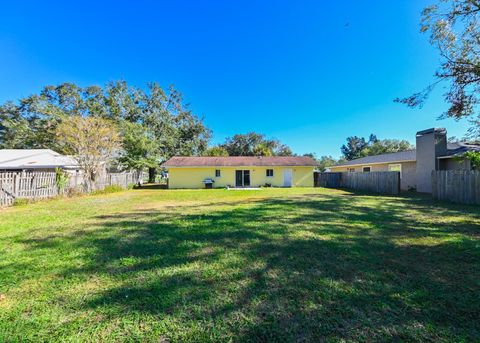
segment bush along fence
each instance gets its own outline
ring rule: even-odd
[[[434,199],[448,201],[465,204],[475,204],[480,205],[480,171],[458,170],[451,170],[447,171],[432,171],[432,194]]]
[[[314,181],[316,187],[337,188],[342,188],[392,195],[398,195],[400,192],[400,172],[379,172],[359,173],[337,172],[325,172],[323,173],[315,173]]]
[[[82,176],[63,174],[64,176],[59,178],[59,174],[54,172],[5,172],[0,174],[0,207],[9,206],[13,204],[18,199],[24,199],[35,200],[49,198],[68,193],[72,190],[78,193],[86,193]],[[108,173],[96,180],[95,185],[95,190],[102,190],[107,186],[117,185],[123,188],[127,188],[132,184],[136,184],[141,178],[136,171],[127,173]]]

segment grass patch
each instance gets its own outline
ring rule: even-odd
[[[13,205],[14,206],[24,206],[30,203],[33,203],[33,201],[29,199],[22,198],[18,198],[14,200]]]
[[[90,194],[93,195],[101,195],[120,192],[125,191],[125,188],[124,188],[119,185],[108,185],[103,188],[104,189],[94,191]],[[129,185],[128,189],[133,189],[133,185],[130,187]]]
[[[266,189],[254,191],[199,190],[195,191],[140,189],[133,191],[89,197],[62,199],[7,209],[0,213],[0,341],[146,341],[237,342],[346,341],[479,341],[480,303],[480,211],[478,207],[434,203],[423,197],[383,197],[320,189]]]

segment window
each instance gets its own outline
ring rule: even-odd
[[[355,172],[355,168],[348,168],[347,171],[350,172]]]
[[[221,177],[221,171],[219,170],[215,170],[215,177]]]
[[[400,178],[402,175],[402,171],[401,164],[391,164],[388,166],[388,170],[391,171],[395,171],[400,172]]]
[[[371,167],[369,166],[364,166],[362,169],[363,172],[371,172]]]
[[[266,176],[269,177],[273,177],[273,169],[266,169]]]

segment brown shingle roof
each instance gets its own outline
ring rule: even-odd
[[[315,166],[316,162],[311,158],[307,157],[287,156],[265,156],[261,157],[251,156],[240,156],[218,157],[187,157],[175,156],[162,164],[163,167],[191,167],[210,166],[214,167],[227,166]]]

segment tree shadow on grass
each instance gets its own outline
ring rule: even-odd
[[[55,245],[49,239],[24,242],[34,248],[53,248],[66,242],[90,251],[85,264],[62,272],[62,277],[104,275],[116,280],[116,285],[87,298],[80,306],[104,311],[113,316],[124,317],[134,313],[156,317],[158,321],[172,317],[186,327],[201,321],[204,332],[218,340],[253,341],[302,341],[337,340],[372,341],[399,340],[414,341],[437,340],[479,340],[480,304],[479,231],[480,211],[472,207],[468,217],[463,215],[465,208],[441,204],[433,204],[422,198],[380,198],[315,195],[304,197],[262,199],[247,203],[230,203],[164,210],[139,211],[109,216],[98,216],[91,222],[98,229],[55,239]],[[163,334],[174,339],[186,339],[180,334],[166,330]]]

